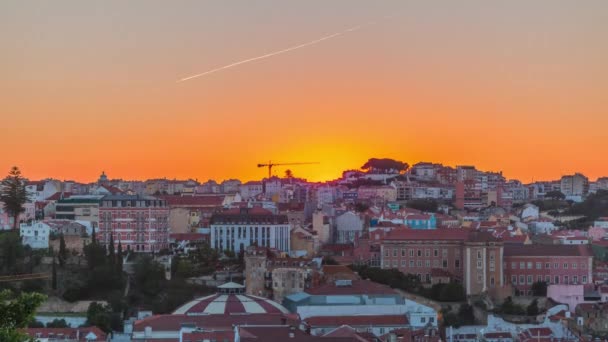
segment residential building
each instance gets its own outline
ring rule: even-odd
[[[533,282],[541,281],[551,284],[592,284],[592,277],[593,255],[588,245],[520,245],[510,244],[504,246],[504,265],[505,283],[509,283],[520,293],[530,295]]]
[[[476,294],[490,290],[497,290],[503,286],[503,270],[502,266],[503,246],[501,241],[488,232],[478,231],[471,231],[464,229],[447,229],[425,230],[402,229],[392,231],[382,240],[381,249],[381,268],[394,268],[406,273],[417,275],[420,280],[427,283],[433,283],[433,274],[442,279],[462,282],[467,295]]]
[[[34,341],[39,342],[109,342],[111,337],[95,326],[91,327],[67,328],[26,328],[24,332]]]
[[[587,195],[589,190],[589,181],[587,177],[580,173],[576,173],[573,175],[569,175],[561,177],[561,182],[560,189],[563,194],[567,197],[574,196],[578,196],[583,197]]]
[[[107,245],[112,235],[116,248],[120,240],[123,248],[135,252],[156,252],[168,248],[169,228],[168,224],[169,212],[167,201],[157,197],[134,195],[110,195],[102,198],[99,210],[100,223],[98,234],[98,240]]]
[[[285,252],[289,252],[290,248],[290,234],[291,226],[286,215],[276,215],[268,210],[260,208],[233,208],[211,216],[210,229],[210,239],[212,248],[219,250],[230,250],[238,253],[253,245],[264,247],[273,248]]]
[[[263,193],[264,191],[263,183],[261,182],[250,181],[240,185],[239,187],[239,191],[243,200],[247,200],[256,196]]]
[[[43,222],[32,222],[30,223],[22,223],[20,226],[20,235],[23,245],[29,246],[33,249],[49,249],[49,240],[51,228],[49,225]]]
[[[198,227],[208,227],[212,215],[221,211],[223,207],[225,196],[221,195],[187,196],[175,196],[171,195],[159,197],[166,200],[170,210],[169,215],[169,228],[172,233],[187,233]]]
[[[65,198],[60,198],[57,202],[55,208],[55,219],[62,219],[91,222],[92,227],[98,227],[99,221],[99,211],[100,201],[105,196],[99,195],[75,195]]]
[[[354,242],[357,238],[361,236],[364,228],[364,220],[356,212],[348,211],[336,217],[336,243],[341,244],[350,243]]]

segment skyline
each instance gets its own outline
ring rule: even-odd
[[[130,179],[160,178],[239,179],[247,180],[263,178],[266,172],[255,165],[270,160],[281,162],[320,161],[320,165],[293,167],[294,175],[314,181],[334,179],[347,169],[359,168],[369,157],[387,157],[409,162],[430,161],[451,165],[474,165],[480,170],[503,171],[506,177],[524,181],[558,179],[561,175],[582,172],[591,179],[608,175],[608,163],[600,155],[607,147],[608,46],[602,43],[608,30],[608,2],[588,1],[583,4],[544,0],[528,4],[496,4],[478,0],[449,4],[351,0],[291,2],[265,0],[252,7],[224,1],[184,1],[180,7],[159,1],[110,1],[93,4],[74,1],[35,2],[3,1],[0,5],[0,43],[4,47],[0,65],[0,91],[3,95],[0,172],[17,164],[31,180],[45,177],[94,181],[104,169],[111,177]],[[303,44],[373,20],[375,24],[306,47],[184,82],[174,82],[184,77]]]

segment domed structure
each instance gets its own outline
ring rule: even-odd
[[[183,314],[196,316],[201,315],[249,314],[289,314],[288,310],[279,304],[271,300],[261,297],[244,294],[245,286],[231,282],[218,287],[218,293],[213,295],[199,298],[189,302],[183,305],[173,312],[173,314]]]

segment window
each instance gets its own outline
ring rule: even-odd
[[[410,260],[409,262],[410,266],[410,268],[412,268],[416,265],[414,265],[414,260]]]
[[[395,260],[393,262],[393,268],[397,268],[398,266],[398,262],[399,261]]]
[[[524,283],[525,285],[525,277],[524,275],[520,275],[519,278],[519,283],[523,285]]]
[[[417,252],[417,256],[420,257],[422,256],[422,250],[418,249]]]
[[[490,279],[490,285],[493,287],[495,284],[495,278],[492,276]]]
[[[438,249],[434,249],[434,257],[438,257],[439,251]]]
[[[385,251],[385,257],[389,257],[390,250],[387,248]]]
[[[528,275],[527,278],[527,282],[528,284],[532,284],[533,282],[533,277],[532,275]]]
[[[546,274],[545,279],[546,284],[550,284],[551,278],[548,274],[547,276]]]
[[[578,283],[578,276],[573,276],[573,283],[576,284]]]
[[[415,250],[411,249],[409,251],[409,256],[412,257],[414,256],[414,251]]]
[[[401,256],[404,257],[406,256],[406,249],[403,248],[401,251]]]
[[[542,282],[543,280],[543,276],[541,275],[537,275],[537,282]]]
[[[569,284],[569,276],[565,276],[563,277],[564,279],[564,284]]]
[[[401,262],[401,266],[404,267],[406,267],[406,260],[402,260]]]
[[[397,257],[398,251],[396,248],[394,249],[393,250],[393,257]]]
[[[460,268],[460,260],[455,260],[455,266],[456,268]]]
[[[431,265],[431,261],[429,260],[425,260],[425,267],[429,268]]]
[[[482,269],[482,262],[483,261],[479,260],[477,262],[477,269]]]
[[[425,317],[421,317],[420,319],[421,323],[425,323],[426,322],[426,318]]]
[[[425,257],[430,257],[430,249],[426,249],[425,252]]]
[[[550,263],[545,263],[545,269],[550,269]]]
[[[511,278],[511,283],[515,285],[516,283],[517,285],[517,277],[516,275],[512,275]]]
[[[448,253],[448,250],[446,249],[442,249],[442,255],[443,257],[447,257]],[[456,255],[460,254],[459,253],[457,249],[456,251]]]
[[[477,253],[477,258],[480,259],[482,258],[482,254],[481,251],[478,250]]]
[[[583,284],[587,284],[587,276],[582,276],[582,282]]]
[[[516,262],[512,262],[511,264],[511,268],[513,269],[517,269],[517,263]]]
[[[490,265],[489,270],[490,272],[494,272],[495,270],[495,261],[490,261]]]
[[[477,283],[482,283],[482,274],[477,274]]]
[[[554,284],[559,284],[559,276],[554,276]]]
[[[417,267],[422,267],[422,261],[421,260],[417,260]]]
[[[525,269],[525,262],[520,262],[519,265],[520,270],[521,269]]]
[[[429,317],[429,321],[430,323],[434,323],[434,317]]]
[[[554,263],[554,269],[558,269],[559,268],[559,264],[558,263]]]
[[[576,263],[572,263],[572,269],[577,269],[578,264]]]
[[[568,263],[564,263],[563,265],[563,269],[568,269]]]
[[[530,269],[534,268],[533,267],[533,263],[532,262],[528,262],[527,264],[527,268]]]
[[[536,269],[540,269],[538,270],[542,269],[542,263],[540,262],[536,262]]]

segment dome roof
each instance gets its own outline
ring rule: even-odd
[[[288,310],[281,305],[271,300],[262,297],[240,294],[222,294],[220,293],[196,299],[183,305],[176,310],[173,314],[204,315],[242,314],[288,314]]]

